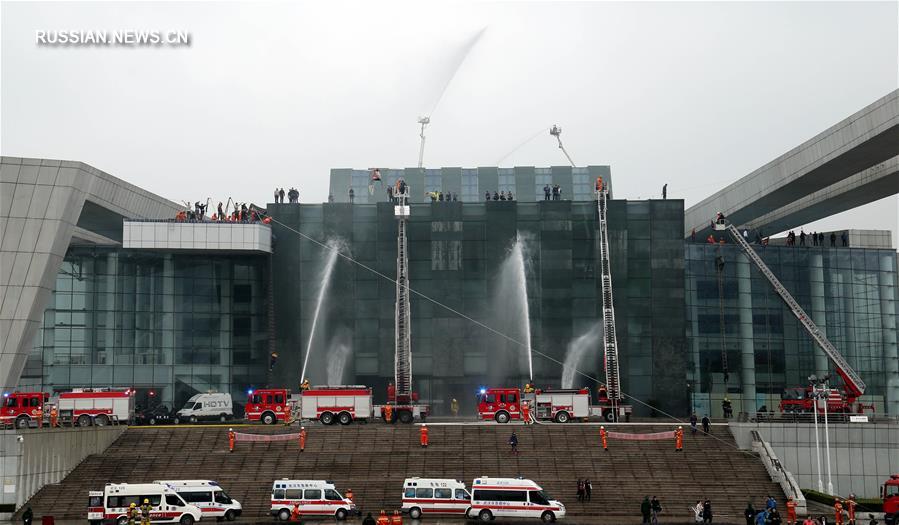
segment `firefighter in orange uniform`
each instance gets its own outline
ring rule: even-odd
[[[792,497],[788,497],[786,504],[787,514],[787,525],[795,525],[796,521],[796,503]]]
[[[58,427],[58,410],[56,406],[55,405],[50,408],[50,424],[51,428],[55,428]]]
[[[843,525],[843,506],[839,498],[836,498],[834,505],[835,517],[835,521],[836,525]]]
[[[300,508],[299,503],[295,503],[293,508],[291,512],[290,520],[293,521],[300,521]]]
[[[424,448],[428,447],[428,430],[427,425],[423,423],[420,428],[420,446]]]
[[[855,516],[856,498],[854,494],[850,493],[849,497],[846,502],[846,505],[848,513],[848,520],[850,525],[855,525]]]
[[[233,451],[235,447],[235,443],[236,437],[233,428],[229,428],[228,434],[229,448],[229,452],[233,452]]]
[[[681,425],[676,429],[675,433],[676,447],[676,451],[683,451],[683,429]]]
[[[601,192],[603,188],[603,182],[602,177],[597,177],[596,182],[596,190],[597,192]]]
[[[392,422],[392,415],[393,409],[392,405],[387,404],[384,408],[384,415],[385,421],[389,423]]]
[[[521,405],[522,417],[525,424],[530,424],[530,409],[528,401],[523,401]]]
[[[391,524],[392,525],[402,525],[402,516],[401,516],[399,511],[395,510],[390,522]]]
[[[43,424],[43,408],[39,406],[35,409],[34,413],[34,417],[37,423],[37,428],[42,428]]]
[[[303,452],[305,448],[306,443],[307,433],[305,429],[305,427],[301,427],[300,434],[299,432],[299,437],[300,451]]]
[[[607,432],[604,428],[604,426],[600,426],[600,435],[603,448],[607,451],[608,450],[607,437]]]
[[[390,525],[390,520],[386,514],[385,510],[381,510],[379,516],[377,520],[377,525]]]

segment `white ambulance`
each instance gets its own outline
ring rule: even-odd
[[[404,479],[402,502],[402,512],[409,515],[412,519],[420,519],[422,515],[435,516],[465,516],[471,505],[471,497],[463,482],[450,479],[414,478]]]
[[[98,520],[88,517],[92,521],[112,522],[118,525],[126,525],[128,521],[127,512],[132,502],[139,508],[146,499],[152,507],[150,516],[152,523],[177,523],[181,525],[191,525],[201,520],[202,512],[197,506],[186,503],[182,497],[178,495],[171,486],[155,483],[145,484],[107,484],[104,489],[102,501],[102,509],[103,517]],[[96,511],[90,511],[88,516],[97,516]]]
[[[211,517],[221,520],[233,521],[242,514],[242,507],[240,503],[229,496],[216,481],[206,480],[170,480],[166,481],[155,481],[153,482],[171,486],[187,503],[199,507],[203,517]]]
[[[536,483],[530,480],[518,478],[493,478],[484,477],[475,479],[472,486],[471,510],[465,515],[470,518],[477,518],[483,522],[489,522],[496,518],[538,518],[547,523],[551,523],[565,516],[565,507],[561,502],[554,500]]]
[[[289,521],[295,508],[298,504],[300,517],[309,516],[334,517],[338,520],[343,520],[352,515],[360,514],[354,503],[340,494],[332,482],[321,480],[291,480],[284,478],[273,483],[271,498],[271,507],[270,514],[283,521]]]
[[[105,521],[104,504],[104,491],[88,491],[88,511],[87,515],[90,525],[100,525]]]

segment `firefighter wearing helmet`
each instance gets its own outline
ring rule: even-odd
[[[139,512],[140,512],[135,503],[132,502],[129,507],[127,513],[128,525],[135,525],[139,518]]]
[[[151,521],[150,516],[151,511],[152,507],[150,504],[149,499],[144,499],[142,504],[140,508],[141,514],[141,525],[149,525]]]

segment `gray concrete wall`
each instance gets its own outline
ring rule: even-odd
[[[2,484],[0,491],[0,505],[6,506],[13,503],[17,510],[45,485],[59,482],[89,455],[102,453],[126,430],[126,426],[110,426],[106,427],[41,429],[19,431],[11,430],[0,430],[0,480]],[[11,514],[0,512],[0,520],[10,518]]]
[[[845,496],[852,492],[860,497],[879,497],[879,487],[892,474],[899,473],[899,422],[882,423],[842,423],[829,425],[831,470],[835,494]],[[768,442],[781,461],[784,467],[794,475],[802,488],[817,490],[818,476],[815,455],[815,432],[813,424],[799,423],[730,423],[730,429],[741,449],[752,449],[751,430],[757,430],[764,440]],[[826,473],[825,439],[822,421],[819,426],[822,478],[826,490],[828,481]]]

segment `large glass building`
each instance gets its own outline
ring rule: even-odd
[[[582,168],[380,169],[381,181],[372,181],[370,170],[332,170],[333,203],[267,205],[272,218],[272,253],[205,244],[187,250],[160,225],[158,238],[129,247],[69,247],[19,385],[52,391],[81,386],[124,386],[137,388],[139,404],[156,399],[177,407],[192,394],[213,389],[231,392],[239,404],[246,390],[267,385],[296,388],[304,375],[314,384],[367,384],[375,388],[376,401],[383,401],[394,371],[397,223],[385,190],[401,175],[410,183],[414,197],[408,226],[414,387],[439,415],[448,413],[451,399],[458,399],[464,413],[473,413],[473,394],[483,386],[522,385],[531,376],[538,386],[596,386],[602,372],[596,205],[591,193],[596,176],[612,185],[607,165]],[[804,386],[807,376],[834,370],[756,268],[732,245],[685,242],[683,200],[610,200],[609,214],[613,283],[623,391],[630,396],[637,415],[651,415],[650,406],[671,414],[721,413],[721,400],[728,395],[736,411],[775,410],[783,387]],[[861,243],[852,247],[759,247],[764,260],[868,384],[864,401],[882,412],[899,405],[899,359],[896,354],[897,253],[891,248],[867,248]],[[484,201],[485,191],[513,192],[516,201]],[[544,200],[543,187],[561,185],[561,200]],[[432,202],[426,190],[457,195],[457,200]],[[348,203],[348,188],[354,188],[354,203]]]

